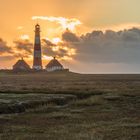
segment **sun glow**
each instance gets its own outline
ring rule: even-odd
[[[61,42],[61,39],[57,37],[58,38],[53,38],[52,41],[54,44],[59,44],[57,43]]]
[[[69,18],[61,17],[55,17],[41,16],[34,16],[33,15],[32,20],[46,20],[47,21],[59,23],[63,29],[64,30],[68,29],[67,28],[72,31],[74,31],[76,26],[83,24],[80,22],[81,21],[75,18],[67,19]]]
[[[73,49],[69,49],[68,54],[70,56],[76,55],[76,50],[72,48]]]
[[[53,45],[52,50],[55,52],[59,51],[59,46],[54,46]]]
[[[43,55],[43,59],[46,60],[51,60],[53,58],[50,56]]]
[[[68,56],[64,56],[59,59],[61,60],[66,60],[64,61],[69,60],[73,60],[73,58]]]
[[[56,56],[61,60],[72,60],[72,58],[75,54],[76,56],[76,49],[74,48],[68,47],[67,44],[64,43],[62,39],[61,41],[61,38],[57,37],[55,38],[50,39],[46,38],[46,39],[50,41],[51,43],[52,41],[52,46],[50,46],[50,48],[55,54],[56,52]],[[60,56],[61,54],[61,58]]]
[[[29,40],[30,39],[29,35],[22,35],[21,34],[20,39],[25,40]]]

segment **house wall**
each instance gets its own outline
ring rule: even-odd
[[[52,66],[54,67],[47,68],[45,69],[49,72],[60,70],[63,70],[63,67],[57,66]]]

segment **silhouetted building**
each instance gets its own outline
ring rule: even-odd
[[[16,71],[30,71],[31,69],[29,65],[23,60],[23,57],[22,59],[17,61],[15,65],[13,65],[13,70]]]
[[[42,59],[41,48],[40,33],[40,26],[38,23],[35,27],[35,36],[34,51],[33,65],[33,69],[36,70],[42,70]]]
[[[64,68],[62,64],[54,57],[54,59],[53,59],[47,64],[46,69],[48,72],[59,71],[65,70],[64,69]]]

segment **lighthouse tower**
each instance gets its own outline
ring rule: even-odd
[[[35,37],[34,50],[34,54],[33,65],[33,69],[36,70],[42,70],[42,61],[41,48],[40,33],[40,25],[38,24],[36,25],[35,26]]]

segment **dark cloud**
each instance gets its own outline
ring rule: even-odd
[[[0,54],[7,53],[12,53],[12,50],[3,39],[0,38]]]
[[[77,35],[71,32],[67,29],[62,35],[62,40],[68,42],[78,42],[80,39]]]
[[[16,49],[20,51],[20,50],[23,51],[23,49],[26,53],[31,54],[32,54],[33,48],[33,44],[28,40],[18,40],[14,41],[14,42]]]
[[[69,46],[73,46],[77,51],[77,55],[75,55],[75,59],[80,61],[82,62],[101,63],[140,63],[140,29],[136,28],[132,28],[132,29],[125,30],[116,32],[111,30],[108,30],[104,32],[100,31],[94,31],[90,33],[88,33],[79,37],[77,37],[76,33],[75,35],[72,33],[65,33],[62,35],[63,40],[67,41],[67,42]],[[74,39],[71,39],[71,34],[73,34],[72,35]]]
[[[29,58],[29,54],[21,52],[19,52],[12,55],[14,56],[12,57],[17,58]]]
[[[51,56],[56,56],[56,51],[55,53],[52,49],[53,46],[56,46],[56,44],[52,43],[50,40],[42,39],[42,52],[44,55]]]
[[[84,34],[85,35],[77,36],[79,35],[73,33],[68,30],[62,34],[62,41],[56,44],[55,44],[49,40],[42,39],[42,51],[44,55],[49,56],[56,56],[61,58],[65,56],[72,57],[74,59],[83,63],[111,63],[140,64],[140,29],[136,28],[132,28],[132,29],[117,31],[108,30],[104,32],[99,30]],[[15,45],[14,47],[9,47],[6,42],[1,39],[0,40],[0,54],[9,53],[15,57],[27,57],[32,54],[33,50],[33,44],[28,40],[20,40],[14,41]],[[76,55],[69,55],[69,51],[73,48],[76,50]],[[2,59],[6,59],[7,57],[5,58],[0,58]],[[14,52],[15,48],[17,50]],[[55,50],[56,47],[56,52]]]
[[[49,47],[51,46],[55,46],[57,45],[48,40],[44,39],[41,40]]]
[[[69,54],[70,45],[68,50],[67,50],[64,48],[68,46],[67,45],[65,42],[59,42],[56,44],[53,43],[49,40],[47,40],[43,39],[42,42],[42,51],[44,55],[51,56],[57,56],[57,58],[61,58],[65,56],[69,56],[68,52]],[[55,51],[54,48],[58,49]]]

